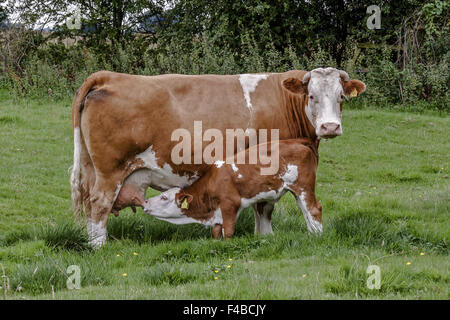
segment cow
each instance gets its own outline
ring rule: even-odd
[[[183,189],[176,187],[168,190],[155,197],[149,199],[139,204],[144,207],[144,212],[162,220],[176,224],[199,223],[213,227],[212,237],[218,240],[222,235],[226,238],[232,238],[237,218],[242,210],[260,202],[275,204],[287,191],[292,193],[305,218],[308,230],[312,232],[322,232],[322,207],[315,195],[315,185],[318,160],[317,144],[313,141],[302,139],[291,139],[272,142],[267,144],[277,144],[280,171],[275,174],[260,175],[261,169],[264,165],[260,162],[253,164],[237,164],[237,155],[226,161],[217,161],[204,175],[191,185]],[[261,144],[239,152],[245,153],[244,157],[249,160],[252,149],[260,149]],[[272,149],[270,145],[267,149]]]
[[[173,163],[170,151],[179,143],[171,139],[174,129],[183,128],[194,135],[194,122],[201,120],[203,129],[214,129],[224,133],[228,128],[255,129],[278,129],[280,139],[307,138],[313,141],[342,135],[342,107],[345,97],[359,96],[365,89],[365,84],[358,80],[351,80],[346,72],[333,68],[319,68],[308,72],[296,70],[280,73],[243,74],[239,75],[178,75],[172,74],[153,76],[130,75],[100,70],[88,77],[76,93],[72,105],[72,120],[74,140],[74,157],[70,180],[74,214],[79,217],[85,210],[90,244],[97,249],[106,242],[106,226],[109,215],[137,202],[137,199],[127,199],[127,194],[136,195],[142,200],[148,187],[163,191],[176,187],[183,188],[192,184],[207,171],[210,165],[206,163]],[[255,204],[255,233],[272,233],[270,219],[274,207],[271,202]],[[245,150],[250,143],[246,140]],[[194,144],[192,152],[197,148]]]

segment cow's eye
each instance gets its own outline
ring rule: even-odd
[[[162,195],[161,198],[163,200],[168,200],[168,198],[166,196]]]
[[[344,99],[344,95],[342,93],[341,95],[341,99],[343,100]]]
[[[310,94],[309,99],[313,100],[314,98],[312,94],[311,96]]]

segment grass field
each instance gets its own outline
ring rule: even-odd
[[[10,299],[310,299],[449,299],[449,254],[447,242],[450,238],[449,136],[450,122],[448,116],[412,114],[371,109],[344,111],[344,136],[321,143],[317,186],[319,199],[323,206],[324,233],[320,236],[308,234],[303,218],[292,197],[287,195],[277,205],[273,220],[274,236],[254,236],[253,231],[253,214],[250,209],[240,215],[235,238],[230,241],[214,241],[210,239],[210,230],[198,225],[174,226],[145,215],[140,210],[136,215],[126,210],[118,218],[111,216],[108,227],[109,240],[106,246],[96,252],[88,248],[85,230],[74,223],[71,212],[68,169],[72,164],[71,102],[13,101],[4,90],[0,92],[0,259],[3,270],[1,297]],[[81,290],[66,289],[67,269],[71,265],[79,265],[81,273]],[[368,265],[379,265],[381,273],[381,289],[370,290],[366,285]]]

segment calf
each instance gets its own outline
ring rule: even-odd
[[[270,202],[274,205],[288,190],[295,196],[296,200],[304,215],[309,232],[322,232],[322,208],[315,195],[315,189],[316,171],[318,163],[317,142],[305,139],[293,139],[272,142],[278,144],[279,160],[279,173],[270,175],[261,175],[260,169],[265,167],[258,158],[257,164],[235,164],[238,153],[234,157],[233,161],[218,161],[198,180],[190,186],[184,189],[176,188],[169,189],[158,196],[146,200],[143,205],[145,212],[158,218],[175,224],[198,223],[213,227],[212,236],[218,239],[222,234],[226,238],[231,238],[234,232],[237,218],[242,210],[254,204],[261,202]],[[263,145],[258,145],[240,152],[245,152],[246,163],[252,148],[259,148]],[[266,146],[268,153],[274,152],[269,142]],[[271,227],[270,219],[267,226],[257,226],[263,229]]]

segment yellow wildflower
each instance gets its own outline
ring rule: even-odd
[[[127,273],[123,273],[122,275],[123,277],[127,277]]]
[[[406,265],[411,265],[411,262],[407,262]]]

